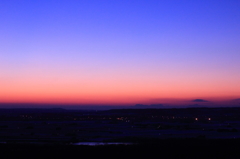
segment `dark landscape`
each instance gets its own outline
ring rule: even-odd
[[[239,149],[240,147],[240,108],[236,107],[234,108],[208,108],[154,109],[123,109],[101,110],[68,110],[60,108],[46,109],[21,108],[9,109],[0,109],[0,141],[1,153],[10,157],[21,155],[28,157],[35,156],[40,158],[47,157],[59,157],[75,155],[80,153],[91,156],[98,154],[109,157],[113,154],[108,152],[115,152],[114,158],[130,158],[138,156],[143,156],[147,157],[154,156],[160,156],[168,158],[229,158],[240,157]]]
[[[0,159],[5,158],[57,159],[86,158],[103,159],[107,158],[116,159],[120,158],[169,159],[240,159],[240,50],[240,0],[0,0],[0,143]]]

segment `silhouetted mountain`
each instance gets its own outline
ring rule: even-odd
[[[136,104],[134,107],[134,108],[139,109],[152,108],[162,108],[165,107],[161,104],[154,104],[148,105],[140,104]]]
[[[192,102],[209,102],[209,101],[201,99],[194,99],[196,100],[192,100]]]

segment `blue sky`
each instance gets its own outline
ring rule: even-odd
[[[4,88],[0,94],[0,101],[9,101],[16,98],[20,103],[20,94],[26,94],[21,97],[25,102],[31,99],[46,101],[51,100],[56,101],[57,96],[56,92],[66,92],[75,97],[65,101],[69,102],[72,100],[81,102],[84,92],[72,90],[83,87],[87,90],[87,101],[103,98],[106,100],[98,102],[119,101],[129,99],[134,102],[144,98],[176,98],[179,91],[183,89],[183,95],[178,98],[223,97],[236,97],[240,96],[239,74],[240,44],[240,1],[236,0],[161,0],[49,0],[1,0],[0,5],[0,41],[1,45],[0,50],[0,79]],[[49,89],[54,92],[47,94],[41,93],[29,87],[43,87],[45,91]],[[55,87],[49,87],[54,81],[59,82]],[[36,79],[41,79],[46,82],[41,83]],[[28,88],[25,92],[21,86]],[[34,98],[28,95],[35,94]],[[16,87],[10,89],[12,84]],[[108,88],[106,93],[103,88]],[[94,84],[94,88],[89,87]]]

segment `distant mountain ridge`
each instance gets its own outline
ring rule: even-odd
[[[209,101],[202,99],[194,99],[196,100],[192,100],[192,102],[209,102]]]
[[[140,109],[153,108],[164,108],[163,104],[155,104],[147,105],[141,104],[137,104],[132,108]]]

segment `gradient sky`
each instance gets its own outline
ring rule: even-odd
[[[0,0],[0,102],[5,103],[60,103],[95,104],[112,104],[159,103],[168,101],[202,99],[211,100],[228,100],[240,98],[240,0],[235,0]]]

